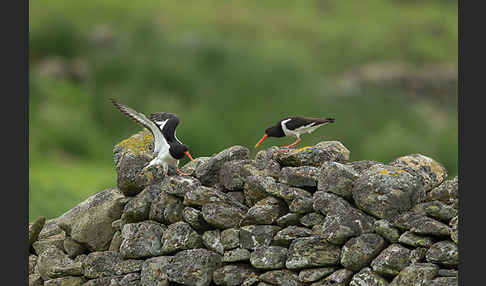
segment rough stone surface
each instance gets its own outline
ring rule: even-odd
[[[345,286],[349,284],[353,276],[353,271],[351,271],[347,269],[339,269],[328,276],[322,280],[311,284],[313,286]]]
[[[211,231],[206,231],[202,236],[203,243],[206,248],[210,250],[212,250],[222,255],[224,254],[224,247],[221,241],[221,232],[218,230],[209,230]]]
[[[364,234],[358,237],[350,239],[343,247],[341,254],[341,264],[346,268],[354,271],[358,271],[367,265],[384,249],[386,245],[385,240],[380,236],[375,234],[369,233],[371,234]]]
[[[253,267],[260,269],[280,269],[285,267],[285,262],[287,258],[287,254],[288,252],[287,248],[282,247],[278,246],[270,246],[266,247],[261,247],[254,250],[250,255],[250,262]]]
[[[46,217],[42,216],[37,219],[30,225],[29,226],[29,249],[36,240],[37,242],[37,240],[42,229],[43,228],[46,221]]]
[[[174,257],[168,256],[158,256],[145,260],[143,264],[142,263],[140,278],[141,276],[141,284],[145,286],[150,286],[169,285],[168,277],[162,269],[164,265],[167,265],[171,263]]]
[[[420,154],[413,154],[400,157],[390,163],[391,166],[395,166],[403,168],[411,169],[416,172],[421,179],[423,185],[426,192],[441,184],[447,176],[447,172],[445,168],[439,163],[431,158]]]
[[[300,286],[304,284],[300,281],[300,280],[298,275],[295,273],[291,271],[287,270],[272,270],[274,271],[269,271],[264,273],[259,276],[259,280],[269,284],[264,284],[267,285],[272,285],[293,286]]]
[[[142,258],[162,255],[162,245],[161,238],[166,229],[165,226],[153,221],[140,222],[142,223],[125,224],[121,233],[123,238],[120,250],[121,255],[125,258]]]
[[[193,177],[187,176],[170,176],[166,178],[160,185],[161,190],[166,193],[182,198],[184,198],[186,192],[193,190],[201,186],[200,181]]]
[[[450,241],[441,241],[432,245],[428,250],[426,256],[426,260],[429,262],[443,265],[448,266],[457,266],[459,258],[458,257],[458,248],[456,244]]]
[[[202,209],[202,213],[204,220],[214,227],[220,229],[225,229],[229,228],[238,227],[240,223],[244,218],[246,213],[242,209],[227,205],[223,204],[210,203],[203,206]]]
[[[52,246],[47,248],[38,256],[37,263],[37,269],[39,273],[43,280],[47,280],[60,277],[67,276],[77,276],[82,274],[83,272],[82,264],[78,262],[75,262],[71,259],[61,250],[56,247]]]
[[[219,153],[212,156],[206,161],[201,163],[195,170],[195,176],[200,180],[203,185],[213,185],[218,182],[219,178],[219,174],[221,169],[226,162],[234,160],[238,160],[249,159],[249,149],[245,147],[241,146],[233,146],[224,150]]]
[[[425,191],[418,177],[414,176],[404,169],[398,167],[382,165],[374,165],[362,173],[360,177],[355,183],[352,190],[353,198],[357,206],[362,210],[378,218],[385,218],[389,219],[410,209],[417,203],[425,198]]]
[[[174,195],[168,194],[162,191],[159,196],[154,199],[151,205],[149,213],[149,219],[159,222],[163,224],[170,224],[182,221],[183,217],[184,206],[181,199]]]
[[[97,193],[64,214],[58,220],[58,225],[69,234],[71,238],[80,243],[87,245],[90,250],[97,251],[107,250],[115,231],[112,226],[112,222],[120,218],[125,204],[127,203],[127,199],[123,195],[118,189],[112,188]],[[96,235],[91,234],[96,233]]]
[[[291,186],[300,187],[317,187],[317,181],[319,177],[320,170],[318,168],[309,166],[303,166],[299,167],[285,167],[281,169],[280,178],[280,182],[284,183]]]
[[[378,234],[385,238],[388,242],[393,243],[397,243],[400,236],[400,231],[396,228],[394,228],[392,223],[384,219],[380,219],[382,220],[376,220],[374,224],[374,231]]]
[[[313,234],[312,230],[304,227],[296,226],[289,226],[281,230],[274,236],[273,240],[275,244],[287,247],[294,239],[302,237],[308,237],[313,235]]]
[[[223,246],[225,251],[228,250],[236,248],[240,246],[240,235],[239,237],[240,230],[236,228],[229,228],[222,231],[221,232],[221,242]]]
[[[201,211],[197,209],[190,207],[185,207],[183,210],[182,214],[183,220],[191,225],[191,227],[197,231],[202,231],[210,229],[211,227],[204,219]]]
[[[234,249],[225,251],[222,260],[222,262],[228,263],[226,262],[248,261],[250,260],[250,251],[246,249],[241,248],[238,248]]]
[[[86,279],[82,277],[70,276],[65,276],[67,277],[62,277],[49,280],[45,281],[43,285],[46,286],[81,286],[86,280]]]
[[[258,170],[254,165],[254,160],[235,160],[224,163],[219,176],[219,180],[224,187],[229,190],[233,191],[238,190],[242,190],[246,181],[246,178],[252,175],[259,175],[263,173]]]
[[[331,266],[339,264],[340,256],[340,249],[338,246],[328,243],[325,239],[317,237],[308,237],[304,238],[299,238],[294,240],[289,247],[288,257],[286,263],[286,267],[289,269],[299,269],[312,267]]]
[[[119,252],[111,251],[104,251],[102,252],[93,252],[89,254],[83,263],[84,272],[84,276],[91,279],[95,278],[126,274],[140,271],[143,261],[139,260],[131,259],[123,260],[123,258]]]
[[[336,162],[323,162],[320,168],[320,172],[318,177],[317,188],[320,191],[330,192],[346,198],[352,198],[352,189],[356,180],[359,178],[359,173],[352,167],[348,165],[343,164]]]
[[[402,244],[414,247],[430,247],[434,242],[433,238],[416,234],[413,233],[409,231],[405,231],[400,237],[398,241]]]
[[[458,181],[458,176],[450,180],[445,180],[442,184],[428,192],[426,199],[426,201],[433,201],[437,200],[447,204],[451,205],[457,209],[458,207],[459,190]]]
[[[410,250],[398,244],[392,244],[384,250],[372,261],[371,266],[374,272],[384,276],[393,276],[397,275],[402,269],[409,265],[410,261]]]
[[[438,266],[430,263],[417,263],[406,267],[396,276],[390,284],[390,286],[395,286],[418,285],[428,285],[428,282],[434,278],[438,274],[438,270],[439,270]]]
[[[350,151],[341,143],[337,141],[322,141],[313,146],[309,146],[297,149],[277,149],[272,154],[272,158],[276,160],[281,166],[289,166],[293,167],[306,166],[310,166],[319,167],[324,161],[332,161],[346,163],[349,159]]]
[[[165,255],[177,252],[183,250],[197,248],[201,248],[203,245],[202,237],[197,232],[192,229],[188,223],[182,222],[178,222],[168,226],[164,232],[162,236],[162,244],[161,253]]]
[[[299,272],[299,277],[300,281],[305,282],[313,282],[323,278],[329,275],[338,269],[335,267],[322,267],[320,268],[316,268],[304,269]]]
[[[449,224],[450,228],[450,234],[452,241],[454,241],[457,245],[458,243],[458,216],[454,216],[456,217],[452,218]]]
[[[448,225],[423,215],[417,213],[411,212],[407,212],[402,214],[395,218],[393,222],[394,226],[395,226],[404,230],[408,230],[416,234],[425,235],[429,235],[442,237],[446,237],[450,235],[450,231]]]
[[[216,285],[227,286],[237,286],[242,284],[248,277],[252,275],[256,275],[256,270],[251,267],[247,265],[241,264],[237,264],[233,265],[227,265],[220,268],[213,272],[213,280]]]
[[[369,267],[367,267],[362,269],[362,270],[355,274],[350,282],[349,286],[388,286],[389,284],[386,279],[385,279],[376,273],[372,271]]]
[[[215,270],[221,267],[221,256],[214,252],[203,249],[192,249],[180,251],[174,256],[172,262],[162,266],[162,272],[166,274],[169,281],[186,285],[199,286],[206,286],[210,285]]]
[[[117,176],[117,186],[124,195],[129,196],[133,196],[139,193],[148,185],[160,183],[164,178],[165,174],[160,166],[154,166],[150,168],[144,169],[153,158],[153,150],[154,146],[152,133],[145,129],[122,141],[114,147],[113,152],[114,159]]]
[[[281,216],[288,213],[288,208],[285,202],[281,199],[273,197],[268,197],[259,201],[253,206],[249,209],[241,225],[262,224],[272,224]]]
[[[251,225],[249,226],[245,226],[240,229],[239,233],[240,247],[250,250],[254,250],[261,247],[266,247],[270,245],[272,241],[274,236],[281,228],[277,226],[271,225]]]

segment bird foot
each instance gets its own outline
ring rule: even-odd
[[[184,176],[188,176],[190,175],[181,171],[177,168],[176,170],[180,175]]]

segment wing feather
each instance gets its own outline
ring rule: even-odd
[[[115,99],[110,98],[115,107],[116,107],[125,115],[130,118],[143,127],[148,129],[154,137],[154,154],[157,154],[162,151],[168,151],[169,145],[167,142],[158,126],[152,121],[147,118],[143,113],[140,113],[133,109],[116,101]]]

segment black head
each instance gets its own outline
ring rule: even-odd
[[[284,137],[285,135],[279,122],[278,124],[267,128],[264,133],[268,135],[268,137]]]
[[[169,151],[170,155],[174,158],[178,160],[184,157],[184,155],[188,155],[185,153],[188,152],[188,146],[184,144],[174,143],[169,143],[170,146]]]

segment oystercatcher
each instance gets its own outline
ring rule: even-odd
[[[298,139],[295,142],[287,146],[283,146],[280,148],[289,148],[293,147],[298,144],[301,140],[300,135],[304,133],[310,133],[319,127],[329,123],[332,123],[336,120],[333,118],[315,118],[296,116],[292,116],[290,117],[286,117],[277,122],[275,125],[270,127],[265,130],[265,134],[258,142],[255,146],[255,148],[268,137],[277,137],[294,136]]]
[[[185,155],[191,160],[194,160],[188,151],[188,146],[181,143],[179,139],[176,136],[176,128],[179,123],[179,119],[175,114],[164,112],[152,113],[148,118],[144,115],[125,105],[119,103],[114,99],[110,98],[113,104],[124,114],[149,130],[152,134],[154,138],[154,149],[153,153],[155,157],[144,169],[154,165],[161,165],[166,175],[168,171],[168,165],[174,165],[178,173],[187,177],[188,174],[184,173],[178,169],[179,160]]]

